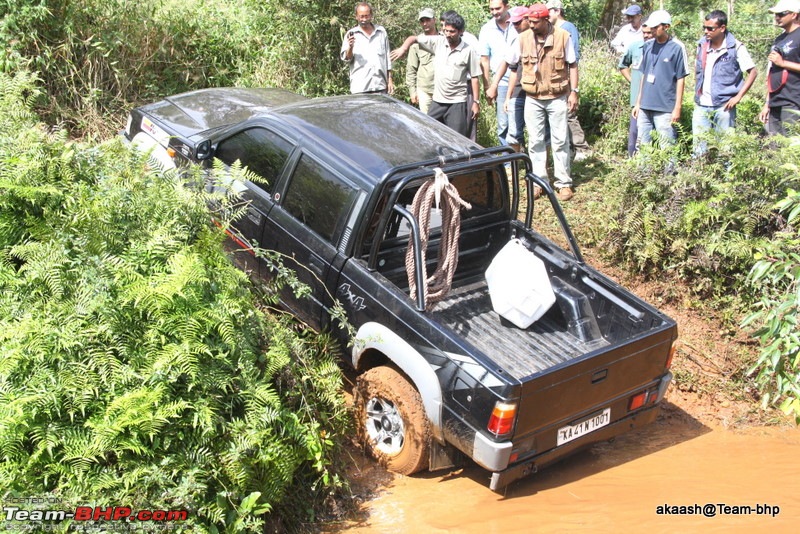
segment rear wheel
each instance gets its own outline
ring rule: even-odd
[[[419,392],[408,381],[402,374],[390,367],[377,367],[366,372],[358,378],[355,390],[354,401],[359,434],[368,451],[391,471],[406,475],[412,474],[428,466],[429,457],[430,427]]]

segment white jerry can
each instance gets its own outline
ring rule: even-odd
[[[520,328],[526,328],[546,313],[555,302],[555,295],[551,286],[544,262],[530,251],[517,239],[512,239],[496,255],[485,274],[492,304],[494,311]]]

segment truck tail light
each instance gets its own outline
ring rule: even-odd
[[[640,408],[645,405],[647,398],[647,390],[637,394],[631,397],[630,397],[628,405],[628,411],[632,411]]]
[[[513,430],[514,425],[517,413],[517,405],[514,403],[509,403],[498,401],[495,405],[487,427],[488,431],[498,437],[510,434]]]
[[[671,366],[675,352],[677,351],[677,341],[675,341],[672,345],[669,352],[668,357],[666,361],[666,367],[665,365],[666,370],[669,370]]]
[[[172,147],[168,147],[166,151],[168,156],[171,158],[175,158],[176,154],[176,152],[174,148]]]

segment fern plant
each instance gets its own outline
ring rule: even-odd
[[[266,514],[305,520],[312,511],[296,504],[314,502],[342,485],[332,458],[346,431],[347,416],[340,393],[341,375],[330,354],[329,341],[263,312],[244,273],[234,268],[222,248],[224,233],[210,222],[206,193],[185,187],[177,176],[148,169],[145,160],[115,140],[96,146],[70,142],[63,134],[45,130],[30,113],[0,115],[0,398],[0,492],[2,496],[56,495],[69,505],[126,505],[142,509],[188,509],[185,531],[261,531]],[[26,96],[35,93],[35,77],[22,74],[12,79],[0,72],[1,108],[27,108]],[[230,222],[222,214],[238,212],[225,206],[216,215],[224,226]]]

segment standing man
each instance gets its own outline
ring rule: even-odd
[[[768,93],[766,102],[759,116],[760,120],[766,124],[766,130],[769,135],[786,135],[785,125],[798,122],[800,109],[800,14],[800,0],[780,0],[777,5],[768,10],[774,14],[775,24],[783,29],[783,33],[776,38],[768,56],[769,64],[767,75]]]
[[[529,148],[533,172],[542,178],[547,177],[546,161],[545,124],[549,123],[555,182],[558,198],[565,202],[573,197],[572,180],[570,173],[569,146],[567,119],[568,113],[578,108],[578,71],[574,47],[569,31],[554,27],[550,20],[549,9],[543,4],[532,4],[529,9],[528,18],[531,30],[519,35],[516,46],[509,52],[508,64],[519,63],[523,67],[510,75],[509,83],[513,86],[521,69],[522,87],[526,94],[525,111],[525,122],[528,128]],[[541,195],[541,188],[534,187],[534,199]]]
[[[668,32],[671,26],[671,16],[665,10],[658,10],[653,12],[644,24],[651,29],[654,38],[645,44],[641,66],[643,76],[637,102],[632,112],[637,121],[638,133],[637,145],[650,142],[653,129],[657,131],[662,142],[662,146],[675,144],[676,135],[672,124],[679,122],[685,83],[685,78],[688,74],[685,57],[685,49],[670,36]]]
[[[621,12],[626,17],[627,23],[619,31],[615,37],[611,42],[611,47],[619,54],[623,54],[632,43],[637,41],[642,40],[642,10],[640,6],[633,4]]]
[[[755,65],[746,47],[727,30],[727,14],[720,10],[714,10],[705,16],[704,35],[698,42],[695,70],[696,77],[695,94],[695,107],[693,112],[692,125],[694,141],[694,153],[697,157],[707,152],[707,144],[701,134],[712,129],[722,133],[735,127],[736,106],[751,87],[757,76]]]
[[[433,54],[420,48],[417,43],[410,47],[408,54],[406,73],[406,82],[409,89],[411,104],[418,104],[420,111],[427,114],[431,104],[434,88],[434,71]],[[433,9],[425,8],[419,12],[418,19],[421,26],[423,35],[437,35],[435,16]]]
[[[561,0],[549,0],[546,5],[549,10],[551,22],[555,27],[563,29],[569,32],[575,49],[576,63],[580,61],[580,54],[579,33],[577,27],[572,23],[565,19],[563,4]],[[574,161],[581,161],[591,156],[592,152],[590,147],[585,138],[584,132],[579,122],[576,110],[572,110],[568,116],[568,126],[570,134],[570,145],[575,152]]]
[[[508,114],[509,126],[506,140],[509,146],[516,152],[520,152],[524,139],[524,130],[525,126],[524,117],[525,94],[521,84],[521,76],[516,76],[516,82],[513,86],[509,85],[505,101],[497,98],[499,82],[505,77],[508,70],[515,71],[519,68],[519,63],[508,64],[509,56],[512,52],[521,33],[528,31],[530,27],[528,19],[529,8],[521,6],[509,9],[509,20],[516,30],[517,34],[509,45],[509,50],[506,57],[500,64],[493,77],[491,85],[486,89],[487,99],[497,99],[497,104],[503,107],[503,111]]]
[[[636,105],[637,101],[642,79],[641,62],[645,43],[652,38],[652,33],[649,27],[642,25],[642,30],[643,40],[632,42],[618,64],[621,75],[630,83],[630,105],[632,110]],[[637,124],[637,120],[631,112],[629,120],[628,151],[629,158],[635,154],[637,146],[637,137],[638,131]]]
[[[471,76],[470,87],[474,100],[471,107],[471,118],[477,118],[479,111],[479,77],[481,73],[479,56],[474,48],[467,45],[462,38],[465,25],[464,18],[457,14],[445,16],[442,35],[422,35],[408,37],[401,47],[391,52],[391,60],[401,59],[415,42],[423,49],[434,54],[434,87],[433,100],[427,115],[445,124],[465,136],[469,134],[467,107],[467,77]]]
[[[480,61],[485,90],[490,88],[492,77],[497,71],[498,67],[505,57],[510,43],[517,33],[509,19],[509,13],[508,0],[489,0],[489,9],[492,19],[482,26],[479,35]],[[490,104],[496,104],[497,134],[501,145],[507,145],[506,139],[508,132],[508,114],[502,109],[508,89],[508,75],[506,74],[499,82],[496,98],[487,98]]]
[[[349,64],[350,88],[351,93],[386,93],[393,94],[394,86],[392,78],[389,41],[387,32],[381,25],[374,25],[371,5],[365,2],[356,3],[355,13],[358,25],[348,31],[343,41],[340,53],[341,59]]]

